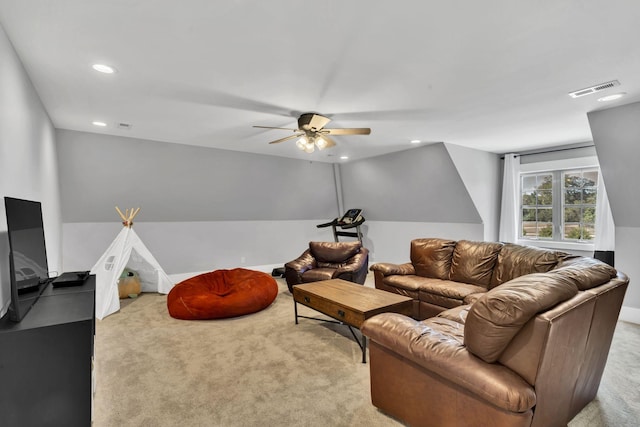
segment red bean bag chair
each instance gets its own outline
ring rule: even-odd
[[[227,270],[218,270],[193,277],[176,284],[169,293],[167,297],[167,304],[169,313],[173,318],[188,320],[215,319],[234,317],[257,312],[269,306],[276,298],[278,291],[277,283],[271,276],[265,273],[241,268]]]

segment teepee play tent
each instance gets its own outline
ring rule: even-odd
[[[118,281],[125,268],[136,271],[140,279],[142,292],[156,292],[166,294],[170,291],[173,285],[162,268],[132,228],[133,220],[141,208],[126,210],[124,215],[118,207],[115,207],[122,219],[124,227],[106,251],[92,268],[90,273],[96,275],[95,308],[96,318],[100,319],[119,310],[120,306],[118,287]]]

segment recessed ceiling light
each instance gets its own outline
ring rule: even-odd
[[[413,140],[411,140],[410,143],[412,144],[416,144],[421,143],[421,140],[415,139]]]
[[[343,160],[347,160],[350,158],[347,156],[341,156],[340,159]]]
[[[115,73],[116,69],[108,65],[102,64],[93,64],[92,67],[95,70],[99,72],[107,74],[111,74]]]
[[[604,102],[616,100],[626,95],[626,93],[622,92],[623,93],[618,93],[609,95],[599,98],[598,99],[599,102]]]
[[[104,122],[100,121],[94,121],[91,123],[95,126],[101,127],[105,127],[108,125]]]

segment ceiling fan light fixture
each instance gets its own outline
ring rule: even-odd
[[[296,145],[299,149],[308,153],[310,153],[314,152],[314,145],[313,141],[308,140],[306,136],[303,136],[296,141]]]
[[[327,141],[323,138],[321,136],[317,136],[315,140],[315,145],[317,146],[319,150],[323,150],[325,148],[329,145]]]

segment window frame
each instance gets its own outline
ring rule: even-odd
[[[574,170],[594,169],[599,173],[598,179],[601,179],[597,157],[593,156],[579,158],[530,163],[521,163],[518,178],[518,196],[517,207],[519,212],[517,230],[518,236],[517,243],[525,245],[558,249],[588,251],[593,251],[595,247],[594,240],[565,240],[562,234],[564,221],[564,197],[563,190],[564,184],[562,180],[563,172]],[[522,234],[523,207],[522,176],[532,174],[543,174],[545,173],[553,175],[552,193],[553,227],[554,236],[558,236],[559,240],[540,238],[525,238]]]

